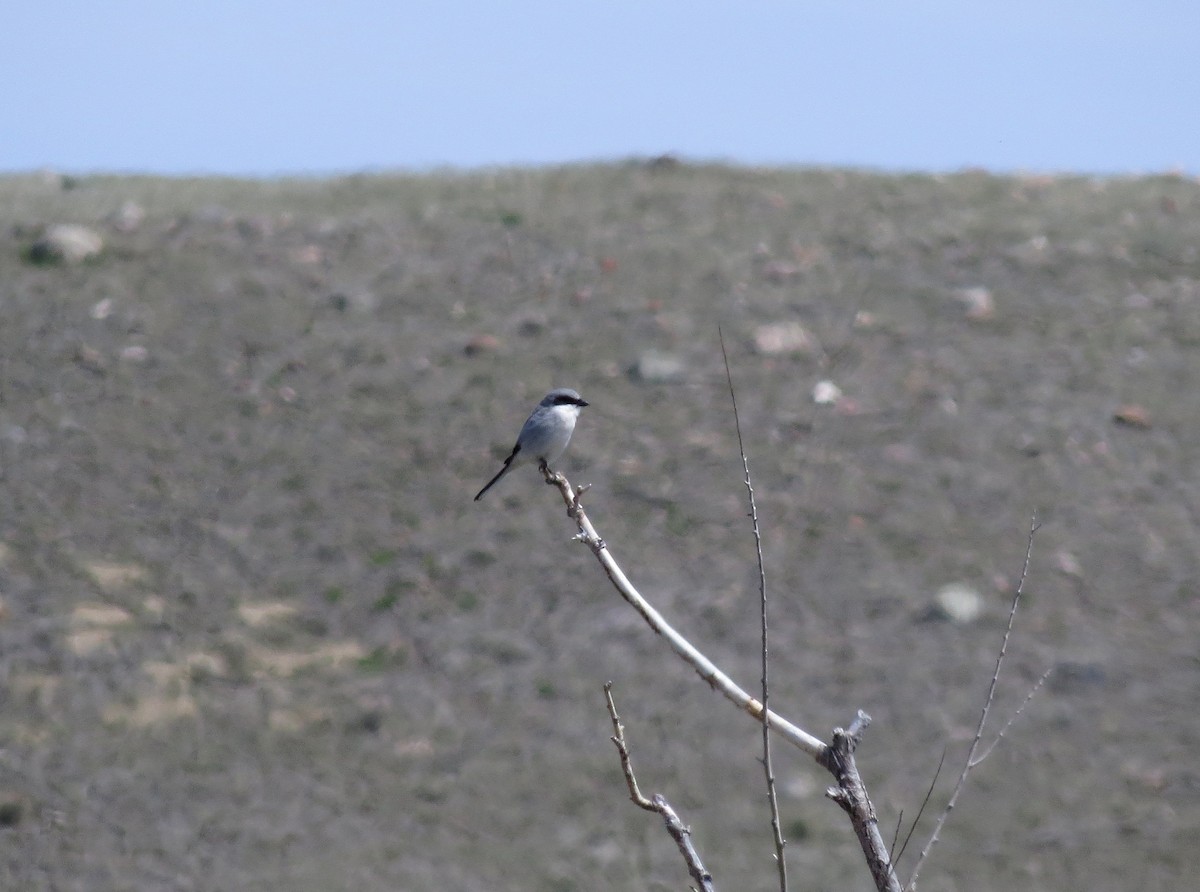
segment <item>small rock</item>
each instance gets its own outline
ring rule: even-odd
[[[95,374],[102,375],[106,373],[106,362],[100,351],[86,345],[78,345],[74,357],[76,363],[86,370]]]
[[[149,355],[148,350],[144,345],[128,345],[120,350],[120,358],[124,361],[135,363],[141,363],[146,361]]]
[[[145,617],[156,622],[161,622],[165,614],[166,606],[166,602],[161,596],[155,595],[150,595],[143,600],[142,605],[142,612]]]
[[[297,610],[293,605],[278,601],[261,601],[257,602],[246,602],[239,605],[237,611],[242,621],[252,628],[259,628],[289,620],[296,616]]]
[[[1042,266],[1049,258],[1049,242],[1047,237],[1043,235],[1037,235],[1024,242],[1019,244],[1011,249],[1010,254],[1021,263],[1033,266]]]
[[[0,827],[13,827],[20,823],[27,809],[27,798],[19,792],[8,790],[0,791]]]
[[[113,302],[112,298],[104,298],[98,302],[91,308],[90,313],[91,318],[95,320],[103,320],[107,318],[111,315],[113,307]]]
[[[840,388],[830,380],[821,380],[815,385],[812,392],[812,400],[819,405],[827,405],[836,404],[842,397],[842,392]]]
[[[760,326],[754,333],[754,343],[758,352],[765,355],[790,354],[795,353],[812,354],[817,348],[817,342],[811,333],[799,322],[791,321]]]
[[[979,617],[983,609],[982,598],[976,589],[964,583],[957,582],[948,584],[939,589],[934,598],[934,609],[943,617],[956,624],[963,625],[971,623]]]
[[[773,284],[783,284],[798,278],[803,271],[798,264],[780,260],[773,260],[766,263],[763,267],[762,273],[765,280]]]
[[[85,562],[81,567],[101,590],[110,594],[124,591],[137,586],[146,580],[149,571],[143,565],[129,562],[120,562],[97,559]]]
[[[1081,565],[1077,557],[1072,553],[1065,550],[1060,550],[1055,553],[1054,559],[1058,570],[1065,575],[1074,578],[1083,578],[1083,571]]]
[[[69,616],[69,625],[72,629],[101,628],[109,629],[129,625],[133,620],[133,614],[121,607],[100,602],[85,602],[76,605]]]
[[[384,715],[382,711],[378,709],[367,709],[359,714],[349,725],[349,730],[373,734],[377,733],[383,726]]]
[[[982,321],[990,319],[994,316],[995,310],[993,298],[989,289],[981,286],[959,289],[956,293],[956,298],[967,307],[966,318],[973,321]]]
[[[860,310],[856,312],[853,322],[854,328],[860,330],[874,330],[878,325],[878,320],[875,314],[869,311]]]
[[[146,211],[138,204],[131,200],[127,200],[121,206],[109,219],[111,224],[118,232],[127,233],[135,231],[145,219]]]
[[[310,243],[296,248],[291,251],[291,257],[293,261],[299,265],[312,266],[322,263],[325,259],[325,253],[319,245]]]
[[[681,381],[686,377],[687,367],[682,359],[673,355],[651,350],[642,354],[635,365],[631,370],[631,374],[634,378],[649,383],[673,383]]]
[[[543,316],[538,315],[526,317],[518,323],[518,332],[521,336],[528,337],[533,337],[542,334],[548,327],[548,320]]]
[[[493,335],[487,334],[473,336],[464,347],[464,351],[467,356],[475,356],[485,353],[494,352],[499,349],[500,345],[499,339]]]
[[[1145,430],[1151,428],[1151,421],[1149,413],[1144,407],[1136,404],[1127,404],[1119,407],[1114,413],[1113,420],[1117,424],[1137,429]]]
[[[29,257],[34,263],[46,263],[61,262],[73,264],[81,262],[99,254],[103,248],[103,240],[99,234],[86,226],[71,224],[59,224],[50,227],[30,248]]]

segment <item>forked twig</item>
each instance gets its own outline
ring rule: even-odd
[[[786,842],[782,834],[771,749],[769,702],[768,606],[765,569],[755,497],[741,429],[735,391],[722,331],[718,325],[718,333],[728,384],[749,506],[749,513],[755,542],[759,580],[761,631],[761,700],[764,711],[762,726],[762,757],[780,890],[784,892],[788,890],[787,870],[784,850]]]
[[[1015,590],[1005,631],[974,736],[958,778],[948,801],[937,821],[929,839],[919,854],[906,888],[910,892],[916,889],[916,884],[921,868],[938,840],[942,829],[954,808],[971,770],[982,762],[993,749],[1017,715],[1006,724],[994,742],[977,758],[980,745],[1007,651],[1007,647],[1014,625],[1016,615],[1030,566],[1035,535],[1040,527],[1035,513],[1031,521],[1026,552],[1018,586]],[[1020,713],[1048,676],[1048,671],[1039,680],[1015,714]]]
[[[611,739],[616,746],[632,801],[642,809],[657,813],[663,818],[666,828],[676,843],[685,861],[689,873],[704,892],[716,892],[712,877],[704,867],[692,842],[690,828],[683,824],[665,797],[657,793],[648,799],[641,793],[633,769],[628,747],[624,737],[624,730],[617,713],[612,694],[612,681],[604,684],[604,690],[608,712],[613,726],[614,733]]]
[[[999,744],[1006,733],[1047,680],[1053,672],[1054,667],[1050,666],[1039,678],[1031,688],[1019,707],[1015,710],[1004,726],[986,749],[972,762],[972,768],[988,758],[994,749]]]
[[[577,528],[575,538],[590,549],[619,593],[667,643],[675,653],[691,666],[704,681],[757,721],[762,722],[765,715],[769,720],[769,729],[819,761],[828,748],[821,740],[774,712],[767,713],[762,703],[739,686],[668,623],[665,619],[640,593],[627,577],[592,524],[582,504],[582,496],[588,487],[573,487],[565,476],[545,467],[543,471],[546,482],[557,487]]]
[[[830,746],[818,761],[835,776],[838,785],[826,789],[826,796],[839,805],[850,818],[878,892],[901,892],[901,884],[892,865],[889,852],[880,833],[876,814],[856,765],[855,752],[871,720],[870,716],[860,710],[848,729],[835,728]]]

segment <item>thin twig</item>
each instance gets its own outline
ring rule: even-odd
[[[786,842],[782,834],[771,749],[769,701],[768,606],[765,569],[762,547],[762,541],[748,460],[745,450],[731,371],[722,331],[718,325],[718,333],[730,395],[749,506],[749,511],[755,543],[759,576],[761,632],[761,700],[764,711],[762,726],[762,764],[764,770],[780,892],[787,892],[788,886],[785,852]]]
[[[904,812],[901,808],[897,818],[892,841],[889,847],[889,855],[894,866],[895,862],[896,845],[898,841],[900,829],[903,823]]]
[[[990,709],[994,699],[1014,622],[1030,566],[1035,535],[1040,527],[1035,513],[1032,518],[1028,535],[1027,548],[1018,586],[1015,590],[1005,631],[974,736],[965,759],[962,769],[949,799],[937,821],[930,838],[919,854],[906,889],[915,890],[920,870],[939,838],[940,833],[955,805],[970,772],[982,759],[976,759]]]
[[[704,892],[716,892],[712,878],[702,863],[692,842],[690,828],[684,825],[666,799],[659,793],[648,799],[641,793],[635,777],[629,752],[624,736],[624,730],[617,713],[611,690],[613,685],[611,681],[604,684],[604,690],[608,712],[615,732],[611,739],[616,746],[632,801],[641,808],[657,813],[663,818],[666,828],[676,843],[685,861],[689,873]]]
[[[942,771],[948,749],[943,748],[939,762],[925,796],[916,816],[911,825],[903,843],[900,848],[898,853],[894,853],[892,861],[893,865],[902,857],[924,812],[929,804],[933,791]]]
[[[619,718],[611,692],[613,682],[609,681],[604,684],[604,689],[607,707],[613,725],[614,733],[611,739],[617,748],[623,772],[630,794],[631,800],[642,809],[655,811],[654,804],[641,793],[632,767],[631,758],[624,737],[624,730]]]
[[[1006,733],[1047,680],[1054,670],[1053,665],[1043,673],[1030,689],[1021,705],[1017,708],[993,741],[972,763],[972,768],[986,759],[1000,742]]]

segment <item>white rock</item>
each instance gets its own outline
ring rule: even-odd
[[[820,405],[829,405],[837,403],[842,398],[842,392],[840,388],[830,380],[822,380],[815,385],[812,392],[812,398],[814,402]]]
[[[968,319],[979,321],[991,319],[995,313],[995,306],[992,294],[986,287],[977,286],[959,289],[956,293],[956,298],[967,307],[966,314]]]
[[[944,585],[935,595],[935,603],[940,612],[953,622],[960,625],[971,623],[979,617],[983,609],[982,598],[976,589],[961,581]]]
[[[131,200],[126,200],[121,206],[109,219],[116,230],[123,233],[129,233],[137,229],[145,219],[146,211],[138,204]]]
[[[85,226],[73,224],[59,224],[50,227],[41,238],[36,241],[31,249],[31,257],[36,261],[62,261],[68,263],[77,263],[99,254],[103,248],[103,240],[97,232]]]
[[[634,377],[640,380],[652,383],[671,383],[681,381],[686,377],[687,369],[685,362],[680,357],[651,350],[641,355],[632,371]]]
[[[755,347],[759,353],[767,355],[790,353],[812,353],[816,348],[816,339],[800,322],[790,321],[765,325],[757,328],[754,334]]]

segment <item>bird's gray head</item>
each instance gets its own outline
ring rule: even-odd
[[[569,388],[556,388],[548,393],[542,400],[539,405],[547,408],[561,406],[574,406],[580,408],[590,405],[574,390]]]

